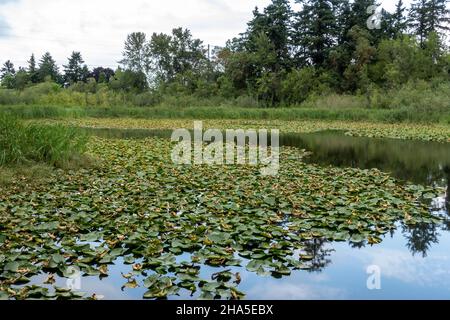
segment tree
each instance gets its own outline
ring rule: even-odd
[[[3,65],[1,69],[0,70],[0,75],[1,85],[9,89],[13,89],[15,85],[15,76],[16,72],[14,66],[14,64],[9,60],[7,60]]]
[[[16,72],[14,66],[14,64],[9,60],[7,60],[3,65],[1,69],[0,70],[0,78],[4,78],[5,76],[10,75],[14,76]]]
[[[91,73],[90,73],[88,77],[90,78],[94,78],[95,79],[97,83],[108,83],[110,80],[115,74],[114,70],[110,69],[111,68],[98,67],[96,69],[95,67]]]
[[[338,37],[337,29],[337,25],[335,17],[335,11],[334,2],[330,0],[302,0],[297,2],[304,4],[302,10],[298,15],[297,18],[296,28],[297,32],[295,37],[298,41],[298,45],[304,47],[305,60],[318,67],[324,67],[329,55],[330,50],[335,44]]]
[[[345,89],[349,90],[353,92],[357,90],[367,94],[370,86],[369,69],[369,64],[373,61],[376,54],[376,48],[372,46],[369,39],[370,37],[367,28],[362,28],[355,26],[350,32],[350,34],[356,44],[356,47],[351,62],[344,73],[345,81]]]
[[[0,70],[0,75],[1,85],[9,89],[13,89],[15,85],[15,76],[16,72],[14,66],[14,64],[9,60],[7,60],[3,65],[1,69]]]
[[[351,6],[350,25],[350,29],[356,26],[359,26],[360,28],[367,29],[367,22],[370,17],[372,13],[368,12],[368,8],[375,6],[377,6],[377,4],[376,0],[354,0]]]
[[[427,7],[428,14],[429,32],[430,33],[434,32],[442,35],[445,31],[446,32],[450,31],[450,10],[447,6],[450,0],[429,0]]]
[[[144,91],[144,90],[148,88],[146,76],[143,72],[137,72],[130,70],[123,70],[119,68],[115,72],[115,76],[110,80],[109,85],[111,89],[119,91],[131,92],[140,93]]]
[[[290,54],[292,43],[291,35],[292,31],[292,20],[293,14],[289,0],[272,0],[271,4],[269,4],[261,14],[257,7],[253,12],[253,18],[248,24],[247,32],[240,36],[243,38],[239,41],[243,43],[246,50],[253,51],[257,50],[257,40],[263,32],[265,34],[274,47],[275,52],[277,56],[277,63],[273,65],[273,72],[278,71],[281,69],[288,69],[291,67],[292,61]]]
[[[50,79],[55,82],[60,83],[62,82],[62,79],[59,73],[58,67],[55,61],[49,52],[48,52],[44,54],[39,63],[38,69],[39,79],[40,82],[47,81],[45,80]]]
[[[448,0],[415,0],[411,6],[409,24],[410,27],[418,37],[421,45],[423,47],[426,39],[430,33],[435,32],[442,36],[444,31],[450,31],[450,16],[449,18],[450,11],[447,7]]]
[[[173,56],[171,48],[172,38],[171,36],[163,33],[158,34],[153,32],[149,46],[150,51],[151,55],[152,65],[153,81],[161,83],[166,83],[173,80],[175,76],[174,71],[173,60]]]
[[[206,51],[201,40],[193,38],[190,30],[181,28],[174,28],[171,35],[154,33],[149,44],[149,48],[151,64],[151,70],[153,77],[153,82],[163,84],[167,84],[176,81],[184,87],[189,83],[195,82],[201,78],[210,78],[206,76],[211,68],[211,64],[206,55]]]
[[[29,61],[28,62],[28,72],[30,80],[33,83],[38,83],[39,81],[39,76],[38,71],[36,65],[35,55],[33,54],[32,54]]]
[[[407,30],[408,25],[407,21],[406,12],[406,8],[404,5],[403,0],[399,0],[396,5],[396,9],[393,15],[392,16],[392,26],[393,32],[392,37],[395,39],[401,37]]]
[[[16,74],[14,80],[14,88],[20,90],[22,90],[26,88],[30,81],[30,76],[29,72],[25,69],[23,68],[19,68],[19,70]]]
[[[410,10],[409,25],[413,30],[418,37],[421,45],[423,44],[429,31],[427,24],[427,11],[426,4],[427,0],[416,0],[411,6]]]
[[[64,66],[64,79],[66,83],[73,84],[80,81],[86,82],[89,72],[89,71],[86,65],[84,65],[84,61],[80,52],[76,52],[74,51],[68,59],[68,64]]]
[[[377,73],[375,76],[375,80],[382,86],[389,88],[395,88],[411,80],[422,79],[423,75],[424,58],[423,51],[420,47],[416,38],[408,36],[404,36],[404,37],[396,39],[383,40],[378,47],[377,52],[377,61],[375,67]]]
[[[127,36],[125,43],[125,47],[123,53],[123,59],[119,62],[127,69],[136,72],[141,72],[147,75],[150,69],[149,47],[147,42],[145,33],[141,32],[133,32]]]
[[[170,45],[170,52],[173,58],[173,72],[177,75],[183,75],[190,71],[196,74],[201,73],[207,67],[208,61],[206,55],[206,51],[201,40],[193,38],[193,37],[189,29],[177,28],[172,30],[172,35]]]

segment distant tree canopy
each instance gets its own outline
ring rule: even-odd
[[[226,97],[251,96],[264,105],[271,106],[283,103],[300,104],[310,96],[328,93],[348,93],[369,94],[372,90],[394,88],[412,81],[450,80],[450,57],[448,45],[450,26],[449,0],[414,0],[409,9],[402,0],[398,0],[394,11],[374,10],[378,2],[374,0],[295,0],[300,9],[294,10],[289,0],[273,0],[265,9],[255,8],[245,31],[229,41],[223,48],[205,46],[201,40],[194,37],[188,29],[174,28],[170,34],[154,33],[149,36],[142,32],[131,33],[126,39],[120,69],[114,70],[100,66],[89,71],[80,52],[72,52],[61,74],[50,53],[46,53],[37,63],[34,54],[30,58],[27,68],[16,71],[11,61],[7,61],[0,70],[0,79],[3,87],[21,89],[36,83],[47,81],[74,86],[78,83],[93,84],[87,86],[78,85],[78,89],[94,90],[92,85],[100,84],[113,90],[139,93],[149,90],[165,94],[195,94],[203,97],[219,95]]]

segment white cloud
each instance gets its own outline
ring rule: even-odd
[[[9,26],[9,37],[0,37],[0,60],[10,59],[18,65],[24,65],[33,51],[38,57],[46,51],[50,51],[59,64],[63,64],[73,50],[81,51],[86,61],[92,66],[98,65],[115,66],[120,59],[124,40],[129,32],[142,31],[148,34],[155,32],[169,33],[172,28],[181,26],[191,29],[193,35],[212,45],[224,45],[225,41],[245,30],[246,24],[251,17],[253,8],[257,5],[263,8],[270,0],[244,0],[236,1],[214,0],[169,0],[163,1],[131,0],[127,1],[115,0],[12,0],[6,2],[2,0],[0,6],[3,24]]]
[[[380,267],[382,273],[382,277],[399,280],[404,283],[420,285],[421,286],[433,286],[445,285],[450,286],[449,278],[450,274],[450,269],[449,258],[445,255],[435,255],[425,258],[418,256],[412,256],[409,252],[392,249],[376,249],[363,253],[358,256],[368,265],[376,265]]]
[[[114,67],[120,59],[124,41],[128,32],[143,31],[149,34],[156,32],[169,33],[172,28],[180,26],[190,28],[194,36],[204,40],[205,44],[224,45],[225,41],[244,31],[255,6],[265,7],[271,0],[167,0],[163,1],[133,0],[124,1],[118,0],[0,0],[0,62],[10,59],[18,65],[24,65],[33,51],[38,57],[49,50],[60,65],[65,63],[72,50],[81,51],[86,61],[91,67],[100,65]],[[393,1],[385,0],[385,5],[391,9]]]
[[[339,300],[346,299],[347,295],[346,291],[343,289],[317,284],[296,283],[293,281],[290,283],[281,283],[271,279],[262,283],[260,282],[256,285],[248,290],[247,291],[248,296],[252,297],[252,299],[261,300],[332,300]]]

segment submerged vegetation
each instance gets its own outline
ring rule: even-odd
[[[15,186],[3,189],[0,195],[1,252],[0,257],[0,296],[17,299],[34,298],[78,298],[80,293],[52,287],[56,276],[68,276],[75,266],[85,276],[109,276],[108,266],[121,258],[129,265],[129,273],[124,275],[124,287],[130,289],[140,286],[148,288],[143,298],[164,298],[186,290],[202,298],[242,298],[246,293],[239,290],[240,276],[227,271],[227,267],[240,266],[259,275],[287,276],[295,269],[307,270],[313,267],[306,243],[310,238],[375,244],[400,221],[406,225],[436,222],[419,200],[434,197],[434,190],[412,185],[402,185],[378,170],[326,168],[302,163],[305,153],[293,148],[283,148],[280,177],[262,177],[257,167],[249,166],[214,167],[204,166],[176,166],[169,159],[172,145],[169,141],[155,138],[143,140],[105,140],[94,138],[89,145],[89,153],[102,161],[100,167],[67,173],[61,170],[51,177],[51,182],[33,190],[22,190]],[[218,268],[213,280],[200,277],[203,264]],[[48,278],[39,277],[43,272]]]

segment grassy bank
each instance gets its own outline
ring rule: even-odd
[[[381,109],[347,108],[328,109],[324,108],[302,108],[298,107],[265,109],[257,108],[227,107],[106,107],[69,107],[14,105],[0,107],[0,111],[25,119],[46,119],[51,118],[55,119],[68,118],[126,118],[149,119],[232,119],[255,120],[336,120],[359,121],[390,123],[408,122],[421,123],[439,123],[450,124],[450,111],[433,113],[416,111],[411,109]]]
[[[439,123],[450,123],[450,85],[445,82],[425,82],[417,81],[394,89],[386,90],[373,88],[365,94],[340,94],[325,92],[319,95],[314,94],[304,97],[301,102],[281,102],[272,108],[265,108],[261,101],[252,96],[224,97],[220,95],[202,96],[180,92],[169,93],[150,91],[139,94],[112,90],[105,87],[97,90],[82,92],[71,89],[64,89],[53,83],[43,83],[26,88],[22,91],[14,90],[0,89],[0,111],[5,111],[22,118],[32,119],[39,118],[80,118],[87,117],[104,118],[121,117],[151,119],[232,119],[275,120],[340,120],[394,123],[400,122]]]

